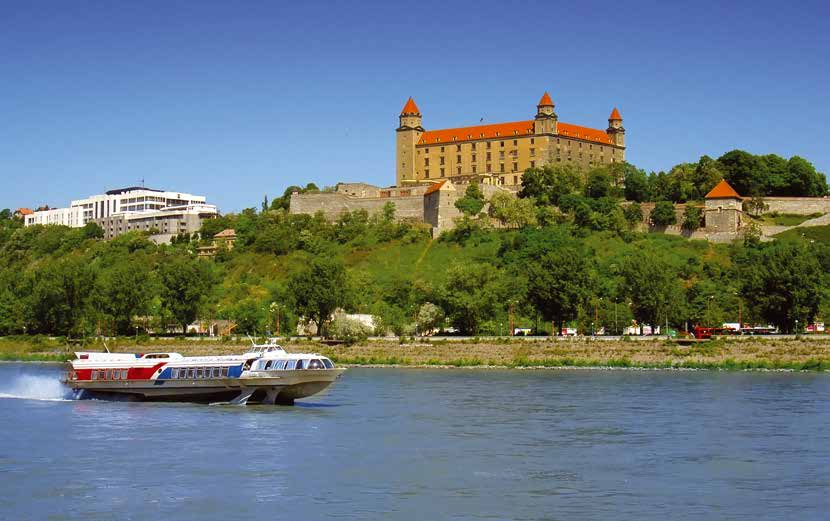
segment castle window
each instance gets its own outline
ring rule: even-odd
[[[486,171],[487,173],[491,173],[492,171],[492,167],[490,163],[487,163],[486,167]]]
[[[440,165],[444,165],[445,163],[445,158],[444,156],[440,156]]]
[[[472,162],[474,163],[476,162],[476,158],[477,158],[476,154],[473,154],[471,157]]]
[[[461,163],[461,155],[457,155],[457,163]]]
[[[518,184],[518,176],[513,176],[513,183],[514,185]]]
[[[428,179],[430,177],[430,173],[429,169],[425,169],[424,173],[426,178]]]
[[[518,171],[518,163],[514,162],[513,165],[513,170],[514,172]]]
[[[458,166],[457,169],[457,175],[461,175],[461,166]]]
[[[560,138],[557,138],[557,144],[560,144]]]
[[[440,151],[442,154],[445,150],[445,147],[441,146],[443,147],[440,147]]]
[[[459,152],[461,151],[461,145],[456,145],[456,151]]]
[[[486,155],[486,159],[487,161],[491,161],[491,152],[487,152]]]
[[[476,165],[472,165],[472,173],[474,173],[475,174],[477,170],[476,167]]]
[[[505,167],[504,163],[501,163],[500,166],[500,172],[505,172]]]
[[[531,145],[535,144],[535,138],[531,138],[530,143]]]
[[[482,138],[484,137],[484,133],[480,133],[480,136],[478,137]]]
[[[495,134],[497,137],[500,136],[500,132],[496,132]]]
[[[505,142],[504,141],[500,141],[500,146],[502,149],[505,145]]]
[[[500,151],[499,157],[502,161],[503,160],[505,156],[504,151]]]
[[[530,161],[530,166],[531,168],[535,168],[536,164],[536,162],[534,161]]]
[[[428,157],[424,159],[424,166],[429,166],[429,159]]]
[[[440,168],[440,176],[443,177],[445,176],[445,170],[444,168]]]
[[[535,148],[531,148],[530,151],[530,155],[531,157],[535,156]]]
[[[513,140],[513,146],[517,146],[518,145],[518,141],[517,140]]]
[[[486,148],[489,149],[491,148],[491,142],[488,141],[486,144]]]

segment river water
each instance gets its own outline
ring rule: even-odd
[[[819,374],[555,370],[532,371],[351,369],[326,393],[292,407],[161,404],[66,400],[59,383],[59,366],[0,363],[0,520],[131,520],[322,519],[447,520],[492,519],[551,520],[830,519],[830,376]]]

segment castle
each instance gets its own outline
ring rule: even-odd
[[[496,185],[519,189],[524,170],[548,163],[573,162],[586,169],[594,165],[625,161],[625,131],[619,111],[614,107],[608,119],[608,129],[602,130],[560,122],[550,95],[546,91],[538,103],[536,116],[532,120],[436,130],[425,130],[422,125],[422,115],[414,100],[410,97],[401,111],[396,142],[396,183],[398,187],[440,181],[445,179],[467,182],[474,180],[483,185]]]

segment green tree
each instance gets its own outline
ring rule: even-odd
[[[540,258],[527,264],[527,301],[547,320],[553,321],[559,328],[563,327],[566,321],[575,318],[590,296],[592,287],[591,264],[583,251],[573,246],[565,246],[546,253]]]
[[[650,215],[650,220],[653,225],[658,226],[665,226],[677,224],[677,219],[674,205],[668,201],[658,201],[655,206]]]
[[[476,334],[482,322],[496,314],[503,299],[506,288],[502,285],[498,271],[490,265],[472,263],[470,264],[457,264],[450,267],[447,273],[447,281],[438,293],[438,302],[441,308],[445,310],[451,323],[464,334]]]
[[[430,302],[423,303],[417,312],[417,329],[419,333],[423,334],[438,328],[443,323],[445,316],[443,310],[436,305]]]
[[[624,194],[626,199],[630,201],[641,202],[650,200],[650,188],[647,175],[644,171],[634,168],[626,170],[624,181]]]
[[[322,335],[325,331],[325,326],[336,309],[344,306],[348,303],[349,295],[345,266],[341,260],[329,258],[314,258],[306,267],[295,272],[289,276],[287,287],[289,293],[293,299],[297,314],[316,323]]]
[[[137,315],[147,313],[150,302],[155,294],[155,286],[148,259],[135,257],[125,259],[100,274],[96,282],[95,292],[97,305],[106,319],[114,324],[116,333],[130,335],[133,317]]]
[[[785,331],[793,331],[796,320],[804,326],[813,320],[818,310],[824,290],[824,274],[815,250],[806,244],[790,241],[780,240],[767,244],[762,244],[750,250],[741,270],[741,293],[746,302],[750,303],[761,317]]]
[[[35,332],[65,335],[81,335],[91,330],[94,320],[90,303],[96,275],[86,260],[79,255],[73,254],[48,262],[37,269],[32,275],[29,312]]]
[[[593,198],[601,198],[611,196],[613,193],[612,179],[610,174],[605,168],[599,167],[591,170],[588,175],[584,191],[586,197]]]
[[[161,259],[158,271],[160,286],[160,295],[163,308],[182,326],[183,333],[187,331],[187,326],[197,318],[199,311],[209,294],[212,287],[214,278],[208,263],[201,261],[183,253],[175,253]]]
[[[533,198],[537,205],[558,205],[561,197],[570,194],[580,194],[583,190],[583,173],[578,167],[570,163],[563,163],[554,165],[546,165],[541,168],[530,168],[524,172],[522,180],[522,188],[518,195],[522,198]]]
[[[658,258],[651,252],[639,251],[626,259],[622,264],[620,272],[622,278],[621,291],[631,299],[631,309],[634,316],[641,325],[647,324],[654,326],[660,325],[680,300],[681,294],[678,273],[669,263]]]
[[[701,208],[693,203],[687,203],[684,210],[682,226],[683,229],[689,231],[694,231],[700,228],[702,220],[702,213]]]
[[[479,214],[485,205],[485,200],[478,183],[472,182],[467,186],[464,196],[455,202],[455,206],[467,216],[474,216]]]
[[[624,218],[631,227],[637,226],[639,224],[643,221],[643,213],[642,208],[640,204],[636,202],[631,203],[623,207]]]
[[[491,197],[489,211],[490,216],[496,219],[504,226],[514,228],[521,228],[527,226],[531,226],[536,224],[536,214],[531,200],[518,198],[505,192],[497,192]]]

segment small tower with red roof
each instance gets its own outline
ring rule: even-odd
[[[401,186],[418,182],[418,172],[416,146],[424,131],[422,124],[422,114],[411,96],[404,106],[399,116],[399,126],[396,131],[397,135],[396,142],[396,186]]]
[[[554,111],[555,106],[548,92],[545,91],[537,106],[537,112],[534,123],[534,133],[537,135],[555,135],[557,132],[558,117]]]
[[[618,109],[614,107],[608,119],[609,126],[606,131],[609,136],[613,139],[615,145],[624,146],[625,130],[622,125],[622,118]]]
[[[705,197],[705,223],[706,231],[715,233],[726,232],[737,232],[742,225],[742,198],[729,184],[726,180],[721,180]]]

